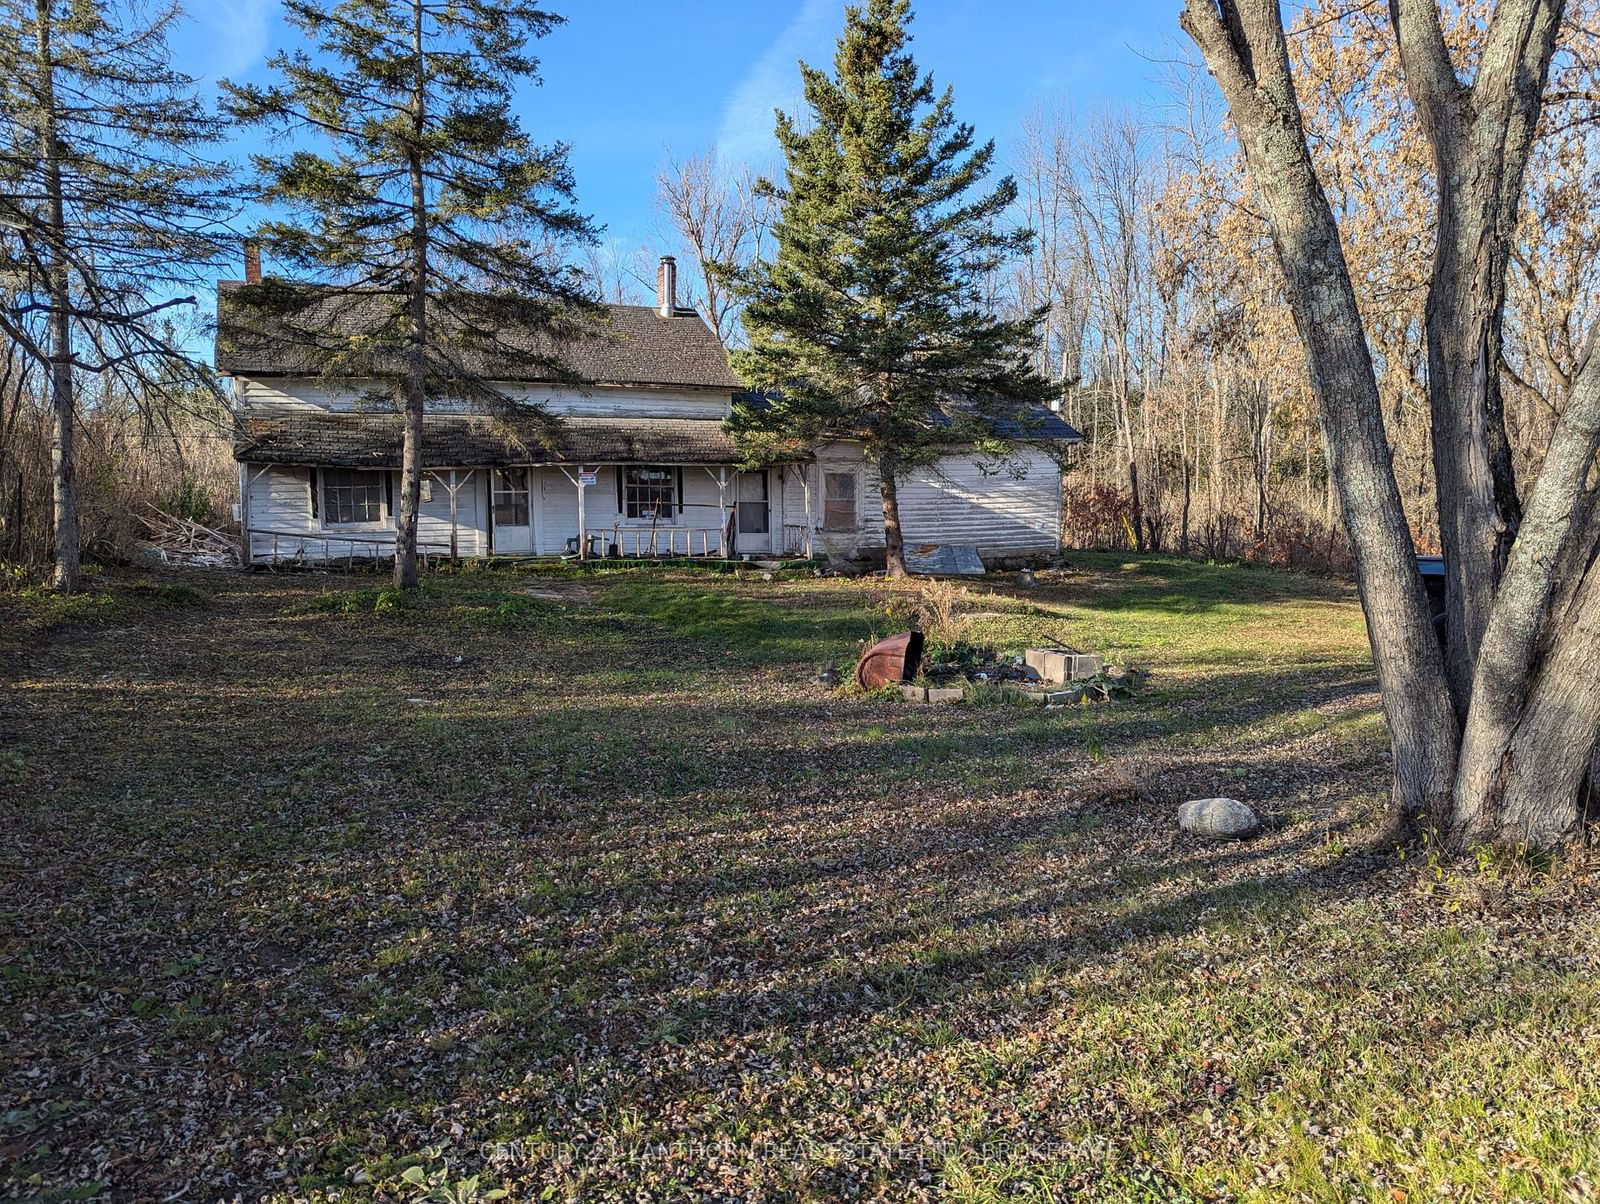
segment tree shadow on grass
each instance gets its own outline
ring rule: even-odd
[[[294,1118],[320,1116],[359,1142],[384,1131],[393,1113],[448,1107],[592,1060],[639,1064],[656,1055],[666,1025],[717,1065],[719,1043],[770,1028],[803,1046],[820,1026],[839,1020],[857,1029],[921,1005],[1003,1009],[1006,989],[1066,958],[1109,965],[1129,946],[1275,909],[1306,909],[1325,887],[1284,876],[1316,839],[1300,828],[1236,848],[1203,850],[1172,844],[1166,796],[1098,797],[1091,735],[1112,758],[1157,749],[1179,724],[1201,739],[1236,725],[1241,708],[1267,717],[1306,705],[1269,670],[1212,675],[1213,690],[1079,715],[889,706],[765,685],[742,700],[740,673],[775,642],[810,660],[805,623],[738,611],[735,626],[761,626],[761,639],[744,650],[627,627],[597,606],[594,620],[429,627],[404,621],[223,617],[176,648],[122,648],[105,632],[76,649],[69,671],[30,681],[2,716],[30,746],[71,739],[73,758],[37,758],[16,814],[15,943],[7,954],[57,1061],[83,1075],[110,1042],[135,1066],[196,1067],[189,1129],[163,1128],[153,1087],[96,1077],[92,1092],[75,1087],[57,1145],[144,1151],[130,1194],[146,1194],[166,1156],[235,1158],[236,1098],[252,1099],[249,1127],[271,1112],[302,1149],[327,1144]],[[617,664],[671,667],[691,694],[627,698]],[[430,1044],[496,1017],[499,1048]],[[815,1064],[835,1067],[852,1055],[828,1043],[801,1049]],[[279,1165],[270,1152],[240,1164],[242,1179]],[[562,1113],[531,1117],[560,1131]],[[125,677],[101,680],[102,659]]]

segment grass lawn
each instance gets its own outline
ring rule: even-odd
[[[878,702],[811,682],[825,661],[847,669],[864,637],[889,632],[883,582],[520,569],[433,576],[416,599],[396,599],[370,577],[122,574],[78,600],[0,597],[0,1198],[472,1200],[501,1187],[515,1200],[1588,1200],[1600,1191],[1600,912],[1592,864],[1573,854],[1537,874],[1516,865],[1368,856],[1354,838],[1385,793],[1386,751],[1359,611],[1344,586],[1260,570],[1086,555],[1027,590],[1005,578],[973,587],[976,635],[1002,647],[1060,639],[1153,671],[1138,699],[1089,710]],[[1255,841],[1209,846],[1175,831],[1176,804],[1213,793],[1244,797],[1269,820]]]

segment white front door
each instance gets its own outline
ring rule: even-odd
[[[763,470],[758,472],[740,473],[736,480],[737,521],[736,551],[742,554],[770,554],[772,550],[771,511],[769,492],[768,472]]]
[[[491,478],[491,511],[493,527],[492,546],[495,553],[529,555],[534,549],[532,518],[532,501],[529,488],[529,471],[524,468],[492,469]]]

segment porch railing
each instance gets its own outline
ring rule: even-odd
[[[344,563],[352,568],[357,564],[377,564],[394,556],[395,533],[366,535],[344,534],[321,535],[250,527],[243,534],[246,564]],[[426,568],[434,557],[449,557],[449,545],[419,540],[416,550]]]
[[[784,556],[803,556],[808,554],[808,536],[812,536],[810,529],[804,525],[784,524],[782,532],[783,552]]]
[[[586,529],[590,556],[606,557],[615,556],[660,559],[674,557],[720,557],[726,555],[721,528],[675,526],[634,527],[613,526]]]

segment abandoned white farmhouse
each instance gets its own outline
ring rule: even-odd
[[[699,314],[676,304],[675,264],[667,257],[660,265],[657,306],[611,306],[609,337],[572,343],[561,350],[561,359],[592,384],[582,390],[528,378],[496,382],[506,397],[540,403],[561,421],[553,439],[538,424],[431,404],[424,426],[419,545],[427,554],[647,556],[858,556],[884,544],[876,478],[856,443],[830,442],[756,471],[740,471],[741,456],[723,425],[740,390],[722,346]],[[231,378],[241,437],[236,449],[241,489],[241,519],[250,561],[374,559],[392,554],[402,435],[396,414],[371,411],[362,380],[333,384],[307,372],[292,349],[240,331],[230,297],[241,281],[219,285],[216,367]],[[1080,436],[1054,414],[1042,413],[1012,462],[999,470],[972,455],[953,455],[901,485],[902,523],[908,543],[974,544],[986,558],[1055,550],[1058,546],[1062,495],[1058,451]]]

